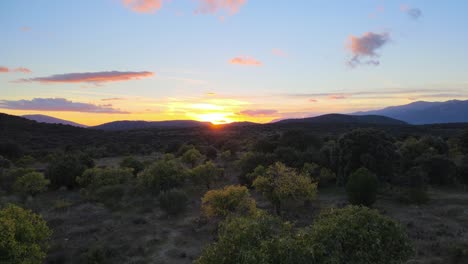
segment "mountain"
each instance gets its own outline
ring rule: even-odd
[[[463,101],[459,100],[452,100],[444,102],[434,102],[418,101],[405,105],[388,107],[383,109],[354,113],[354,115],[380,115],[402,120],[411,124],[425,124],[448,123],[457,123],[468,122],[468,100]]]
[[[318,124],[364,124],[387,125],[406,125],[406,123],[402,121],[395,119],[383,116],[377,115],[356,115],[334,114],[327,114],[324,115],[313,117],[297,119],[285,119],[277,122],[274,124],[293,124],[297,123]]]
[[[117,121],[106,123],[96,126],[88,128],[110,131],[127,130],[143,129],[154,128],[189,128],[207,126],[211,123],[188,120],[171,120],[169,121],[151,121],[153,122],[147,121]]]
[[[24,115],[20,117],[22,117],[31,120],[41,123],[56,124],[60,124],[73,126],[78,127],[87,127],[84,125],[80,124],[70,121],[57,118],[45,115],[42,115],[38,114],[36,115]]]

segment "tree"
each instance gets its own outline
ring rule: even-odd
[[[380,214],[375,210],[357,206],[349,206],[342,209],[333,209],[325,213],[322,213],[310,228],[302,235],[309,245],[314,245],[314,251],[317,263],[326,264],[360,264],[364,263],[381,264],[401,264],[406,262],[412,254],[413,250],[408,237],[401,225],[387,217]]]
[[[341,136],[337,142],[338,160],[338,171],[337,176],[338,184],[342,185],[346,185],[347,181],[349,175],[361,167],[365,167],[377,175],[382,182],[390,181],[392,178],[394,165],[397,160],[396,149],[393,143],[393,139],[388,134],[383,131],[372,129],[356,129]]]
[[[51,181],[51,185],[56,188],[63,186],[65,186],[69,188],[73,188],[77,186],[76,178],[82,175],[85,170],[90,167],[94,166],[93,161],[86,157],[77,155],[64,155],[66,156],[56,158],[54,161],[50,162],[46,170],[46,177]]]
[[[43,173],[35,172],[30,172],[26,174],[17,178],[13,186],[13,188],[15,191],[20,193],[29,195],[34,196],[37,194],[45,191],[50,183],[50,181],[49,180],[45,178]]]
[[[9,168],[12,166],[12,163],[7,159],[2,156],[0,156],[0,169],[4,168],[8,169]]]
[[[86,189],[87,192],[91,193],[102,187],[106,186],[122,184],[128,181],[132,176],[132,168],[90,168],[83,172],[81,176],[77,177],[77,181],[80,186]]]
[[[267,167],[266,169],[263,165],[259,165],[250,173],[246,174],[245,178],[247,182],[253,183],[257,177],[264,175],[267,173]]]
[[[208,190],[209,189],[212,182],[216,180],[222,175],[224,170],[222,169],[217,168],[211,161],[209,161],[204,164],[198,166],[192,169],[190,174],[191,176],[192,181],[196,184],[204,184]]]
[[[162,191],[166,191],[181,186],[185,180],[187,172],[180,163],[173,159],[171,160],[161,160],[157,161],[140,173],[137,177],[138,184],[142,187],[157,195]]]
[[[123,159],[120,163],[120,167],[123,168],[129,168],[133,169],[133,173],[135,176],[144,169],[144,164],[140,161],[131,156]]]
[[[26,210],[14,205],[9,205],[0,211],[0,263],[42,263],[45,259],[48,246],[48,240],[51,234],[50,230],[41,216],[35,214],[28,210]]]
[[[211,190],[205,193],[202,199],[202,210],[206,216],[211,217],[225,217],[231,214],[241,214],[239,215],[251,214],[256,211],[256,207],[255,200],[251,198],[250,194],[248,190],[245,186],[227,186],[222,189]]]
[[[13,190],[13,188],[14,184],[18,178],[26,174],[34,172],[34,170],[30,168],[14,168],[6,171],[2,174],[0,174],[0,187],[4,190],[8,192],[14,191]]]
[[[374,174],[367,169],[363,167],[352,173],[348,180],[346,187],[348,198],[351,204],[357,205],[361,205],[370,206],[375,202],[377,193],[378,184],[378,180],[375,174]]]
[[[197,149],[193,148],[191,148],[184,153],[181,160],[188,164],[193,168],[201,161],[205,158],[204,157]]]
[[[32,156],[28,155],[25,155],[16,161],[16,166],[21,167],[28,167],[34,163],[35,161],[35,160]]]
[[[468,154],[468,129],[464,131],[464,132],[460,137],[459,142],[460,140],[460,147],[462,151],[464,154]]]
[[[246,175],[250,173],[259,165],[268,166],[273,163],[274,159],[274,155],[268,153],[252,152],[247,152],[238,161],[241,172],[239,176],[239,182],[243,185],[250,187],[252,183],[251,179]]]
[[[297,201],[308,201],[315,198],[317,190],[317,184],[312,182],[309,178],[297,173],[294,169],[290,168],[279,162],[278,162],[268,167],[266,174],[261,176],[257,177],[253,183],[254,188],[262,193],[274,206],[276,214],[280,214],[282,202],[289,199]]]
[[[457,168],[455,163],[448,158],[442,155],[435,155],[433,156],[425,155],[419,159],[419,163],[424,170],[427,174],[427,179],[428,177],[429,184],[436,185],[444,185],[453,184],[456,180],[457,172]]]

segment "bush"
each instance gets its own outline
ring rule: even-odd
[[[7,169],[11,167],[12,165],[10,161],[10,160],[7,159],[2,156],[0,156],[0,168],[4,168]]]
[[[171,215],[175,215],[179,214],[185,210],[187,206],[188,198],[188,197],[184,191],[178,190],[173,189],[173,190],[166,191],[161,193],[159,197],[160,207],[169,214]]]
[[[69,188],[73,188],[77,186],[76,178],[82,175],[85,170],[93,165],[93,162],[88,159],[88,158],[75,155],[66,155],[66,156],[58,158],[51,162],[47,168],[46,173],[46,177],[50,180],[53,187],[58,188],[64,186]]]
[[[426,157],[421,158],[421,165],[427,174],[429,184],[436,185],[445,185],[454,184],[456,180],[457,172],[457,168],[454,162],[453,162],[445,156],[439,155],[432,156]]]
[[[286,167],[283,163],[278,162],[269,167],[265,175],[259,176],[256,179],[253,183],[254,188],[262,193],[273,205],[277,214],[280,214],[281,207],[281,203],[286,200],[307,201],[314,199],[317,191],[317,184],[312,182],[309,178],[297,173],[294,169]]]
[[[28,169],[22,168],[15,168],[6,171],[2,174],[0,174],[0,187],[4,190],[8,192],[12,192],[13,190],[13,186],[17,179],[22,176],[29,173],[34,172],[34,170],[29,168]]]
[[[360,168],[352,174],[349,178],[346,188],[348,199],[350,203],[356,205],[360,205],[371,206],[375,202],[377,193],[378,184],[378,180],[376,176],[366,168]]]
[[[274,159],[274,155],[256,152],[247,152],[242,156],[238,162],[239,162],[239,166],[241,170],[241,174],[239,176],[239,181],[242,185],[251,186],[253,182],[247,177],[247,174],[251,173],[256,167],[260,165],[267,166],[273,163]]]
[[[144,164],[140,161],[136,159],[133,157],[125,157],[120,163],[120,167],[123,168],[129,168],[133,169],[133,173],[135,176],[144,169]]]
[[[248,189],[244,186],[227,186],[222,189],[212,190],[206,192],[202,199],[202,209],[205,215],[209,217],[225,217],[231,214],[239,214],[241,215],[250,214],[254,212],[256,208],[255,200],[251,198]]]
[[[204,160],[205,158],[197,149],[193,148],[191,148],[184,153],[182,157],[182,161],[188,164],[193,168],[194,167],[200,162]]]
[[[20,193],[33,196],[39,193],[46,191],[47,187],[50,183],[50,181],[49,180],[45,178],[43,174],[38,172],[30,172],[16,179],[13,188],[15,191]]]
[[[336,181],[336,174],[331,170],[327,168],[323,167],[320,171],[319,181],[318,182],[319,186],[325,186],[330,184]]]
[[[16,166],[21,167],[28,167],[34,163],[35,161],[35,160],[32,156],[28,155],[24,156],[15,162]]]
[[[182,186],[185,180],[187,172],[176,160],[159,160],[147,168],[143,171],[137,176],[138,184],[142,187],[148,190],[153,194],[158,195],[161,191],[165,191]]]
[[[106,206],[111,208],[115,208],[118,207],[119,202],[120,202],[125,194],[126,190],[125,186],[121,184],[116,184],[118,185],[110,185],[104,186],[94,191],[88,198],[102,203]]]
[[[87,191],[92,192],[104,186],[108,186],[113,185],[122,184],[128,181],[132,176],[132,168],[91,168],[83,172],[83,174],[76,179],[77,182],[81,187],[86,188]]]
[[[267,171],[267,167],[266,169],[263,165],[259,165],[250,173],[246,174],[245,178],[247,181],[252,183],[260,176],[266,175]]]
[[[50,230],[47,226],[45,221],[38,215],[14,205],[9,205],[0,211],[0,263],[42,263],[45,259],[48,246],[48,240],[51,234]]]
[[[219,178],[223,173],[223,169],[220,169],[215,166],[211,161],[208,162],[202,165],[200,165],[196,167],[191,170],[190,174],[192,181],[196,184],[201,184],[205,185],[207,189],[211,189],[210,188],[211,183]]]
[[[316,256],[316,263],[331,264],[339,263],[354,264],[370,263],[375,264],[398,264],[405,263],[413,253],[409,238],[403,228],[396,222],[385,216],[379,214],[376,210],[372,210],[365,207],[351,206],[341,209],[333,209],[326,213],[322,213],[309,230],[304,233],[305,239],[310,244],[314,245],[313,249]]]

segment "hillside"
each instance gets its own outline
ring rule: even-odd
[[[364,115],[360,116],[340,114],[328,114],[324,115],[313,117],[297,119],[286,119],[276,122],[278,124],[293,124],[297,123],[318,124],[364,124],[387,125],[405,125],[406,123],[402,121],[387,117],[383,116],[375,115]]]
[[[21,117],[41,123],[56,124],[58,124],[67,125],[79,127],[88,127],[85,125],[66,120],[57,118],[51,116],[36,114],[38,115],[25,115],[21,116]]]
[[[181,120],[159,121],[152,121],[154,122],[146,121],[130,121],[127,120],[123,121],[116,121],[103,124],[89,128],[108,131],[129,130],[143,129],[158,128],[186,128],[201,127],[209,125],[209,123],[190,120]]]
[[[411,124],[425,124],[448,123],[455,123],[468,122],[468,100],[463,101],[459,100],[451,100],[444,102],[429,102],[421,101],[415,102],[405,105],[388,107],[378,110],[353,113],[355,115],[380,115],[401,120]]]

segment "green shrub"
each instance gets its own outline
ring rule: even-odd
[[[200,153],[196,148],[192,148],[188,150],[182,155],[182,161],[188,164],[193,168],[194,167],[200,162],[202,162],[205,158],[205,156]]]
[[[211,161],[209,161],[204,164],[198,166],[192,169],[190,173],[191,179],[195,184],[201,184],[205,185],[209,190],[211,183],[218,179],[223,173],[223,169],[220,169],[215,166]]]
[[[280,214],[281,206],[282,203],[287,200],[304,201],[309,201],[315,198],[317,190],[317,184],[312,182],[309,177],[297,173],[294,169],[290,168],[279,162],[269,166],[265,175],[258,176],[253,183],[254,188],[262,193],[273,205],[277,214]]]
[[[330,184],[336,181],[336,174],[331,170],[327,168],[323,167],[322,167],[320,171],[319,181],[318,182],[319,186],[325,186]]]
[[[73,188],[77,186],[76,178],[82,175],[85,170],[93,165],[93,162],[87,158],[75,155],[68,155],[61,157],[57,158],[51,162],[49,164],[46,171],[46,177],[50,180],[53,187],[58,188],[64,186],[69,188]]]
[[[348,199],[350,203],[356,205],[360,205],[371,206],[375,202],[377,193],[378,184],[378,180],[376,176],[366,168],[361,168],[356,171],[350,175],[346,188]]]
[[[136,175],[144,169],[144,164],[140,161],[136,159],[133,157],[125,157],[120,163],[120,167],[123,168],[129,168],[133,169],[133,174]]]
[[[84,188],[89,192],[92,192],[104,186],[108,186],[113,185],[122,184],[128,181],[132,176],[132,168],[92,168],[84,171],[82,175],[76,178],[76,180],[79,185]]]
[[[21,167],[28,167],[34,163],[35,161],[35,160],[32,156],[28,155],[26,155],[24,156],[15,162],[16,166]]]
[[[273,163],[274,159],[274,154],[269,154],[257,152],[247,152],[238,161],[238,165],[241,170],[241,172],[239,176],[239,180],[240,184],[245,185],[249,187],[252,186],[253,181],[251,179],[248,174],[254,171],[259,165],[268,166]]]
[[[246,181],[252,183],[260,176],[262,176],[266,175],[267,171],[267,167],[266,169],[263,165],[259,165],[251,172],[246,174],[245,177]],[[248,187],[250,187],[249,185]]]
[[[137,176],[138,184],[152,193],[158,195],[161,191],[165,191],[182,186],[185,180],[187,172],[177,161],[172,159],[173,160],[160,160],[154,163],[147,168],[143,171]]]
[[[122,199],[125,194],[126,190],[125,186],[121,184],[117,185],[109,185],[101,187],[98,189],[94,191],[92,195],[88,197],[94,200],[102,203],[106,206],[111,208],[115,208],[118,207],[119,203]]]
[[[413,253],[409,238],[403,228],[396,222],[387,217],[380,214],[375,210],[372,210],[365,207],[351,206],[341,209],[333,209],[326,213],[322,213],[310,228],[303,234],[309,245],[314,245],[314,251],[317,263],[326,264],[336,264],[340,263],[353,264],[371,263],[374,264],[400,264],[405,263]]]
[[[49,180],[45,178],[43,174],[38,172],[30,172],[16,179],[13,188],[16,192],[21,193],[27,195],[31,195],[33,196],[41,192],[42,192],[46,191],[47,187],[50,183],[50,181]]]
[[[0,263],[42,263],[45,259],[48,246],[48,240],[51,234],[50,230],[47,226],[45,221],[38,215],[14,205],[9,205],[0,211]]]
[[[202,199],[202,210],[206,216],[211,217],[225,217],[231,214],[238,214],[242,215],[249,214],[255,212],[256,208],[255,200],[251,198],[250,194],[248,190],[245,186],[227,186],[222,189],[212,190],[206,192]]]
[[[22,176],[26,174],[34,172],[34,169],[27,168],[13,168],[15,169],[6,170],[4,173],[0,174],[0,187],[4,190],[8,192],[12,192],[13,190],[13,186],[17,179]]]
[[[160,207],[169,214],[171,215],[175,215],[179,214],[185,210],[187,206],[188,198],[188,197],[184,191],[173,189],[161,193],[159,196]]]
[[[4,168],[7,169],[11,167],[12,165],[10,161],[10,160],[7,159],[0,155],[0,168]]]
[[[87,251],[80,255],[80,263],[89,264],[106,264],[111,263],[110,260],[111,254],[110,250],[107,249],[101,246],[96,246],[89,248]]]

